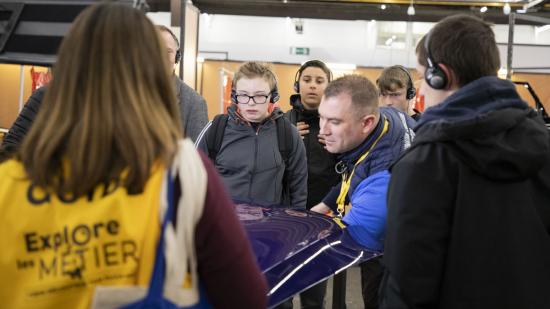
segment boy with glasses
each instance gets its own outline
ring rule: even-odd
[[[228,109],[228,115],[219,115],[202,130],[197,142],[198,148],[208,153],[225,183],[231,196],[236,200],[264,205],[282,204],[291,207],[305,208],[307,196],[307,167],[305,149],[298,132],[284,116],[283,112],[273,105],[279,98],[276,77],[269,67],[259,62],[247,62],[239,68],[234,77],[232,95],[232,104]]]

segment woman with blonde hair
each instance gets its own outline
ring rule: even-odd
[[[61,45],[53,76],[40,111],[16,158],[0,164],[0,248],[0,296],[6,308],[87,308],[91,306],[118,305],[154,294],[148,285],[159,287],[165,297],[178,306],[189,306],[207,300],[216,308],[261,308],[266,306],[266,284],[256,265],[244,232],[237,219],[232,205],[211,163],[196,151],[190,141],[183,140],[173,85],[162,42],[157,30],[142,12],[122,4],[102,3],[88,8],[79,15]]]

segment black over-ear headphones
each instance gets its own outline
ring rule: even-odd
[[[428,66],[426,69],[424,76],[425,80],[431,88],[440,90],[446,88],[448,81],[447,77],[445,73],[433,59],[431,52],[429,43],[431,34],[431,30],[426,36],[424,43],[424,47],[426,52],[426,58]]]
[[[271,90],[270,95],[270,103],[275,103],[279,101],[280,97],[277,84],[277,80],[272,72],[270,72],[275,81],[275,84],[273,89]],[[231,92],[231,99],[232,103],[237,104],[237,94],[235,88],[236,84],[234,80],[233,80]]]
[[[332,72],[325,63],[319,60],[311,60],[304,63],[295,74],[294,89],[296,93],[300,93],[299,82],[299,77],[300,79],[302,73],[306,68],[311,67],[317,67],[323,70],[328,76],[328,82],[332,82]]]
[[[405,72],[408,78],[406,94],[406,99],[408,100],[412,100],[416,95],[416,90],[413,83],[412,77],[407,69],[400,65],[394,65],[393,67],[397,68]]]

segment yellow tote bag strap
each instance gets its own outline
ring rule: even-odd
[[[371,150],[375,147],[378,142],[382,137],[388,131],[389,127],[389,122],[384,117],[384,122],[383,129],[371,146],[369,148],[359,159],[355,164],[352,171],[349,175],[349,177],[347,173],[342,174],[342,179],[340,191],[339,195],[337,199],[337,217],[343,217],[345,210],[345,200],[350,188],[351,184],[351,180],[353,177],[355,169],[360,163],[366,159]]]

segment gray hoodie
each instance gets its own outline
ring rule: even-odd
[[[305,208],[307,197],[307,166],[305,148],[297,130],[293,130],[292,141],[292,150],[288,161],[290,166],[286,166],[280,153],[278,143],[276,119],[285,115],[279,109],[275,109],[270,116],[260,124],[253,126],[239,116],[234,105],[228,108],[229,118],[225,129],[222,143],[214,163],[218,171],[222,177],[231,196],[236,200],[256,203],[264,205],[283,204],[283,178],[286,168],[290,200],[290,207]],[[211,125],[211,122],[203,129],[197,142],[198,148],[208,153],[207,132]]]

